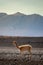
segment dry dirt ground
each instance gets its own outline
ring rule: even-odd
[[[30,60],[30,56],[28,52],[25,52],[21,54],[19,49],[12,47],[0,47],[0,65],[43,65],[43,48],[33,48],[32,51],[32,56]]]

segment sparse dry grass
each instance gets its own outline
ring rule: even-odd
[[[32,51],[32,57],[30,61],[29,56],[29,54],[28,53],[22,54],[20,54],[18,50],[16,49],[18,48],[11,47],[13,48],[9,47],[5,48],[7,47],[2,47],[4,48],[0,48],[0,65],[43,65],[43,47],[42,49],[38,48],[33,48]]]

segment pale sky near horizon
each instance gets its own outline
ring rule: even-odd
[[[38,14],[43,15],[43,0],[0,0],[0,12],[9,13],[7,14],[12,14],[18,12],[24,13],[27,14],[34,14],[34,13]]]

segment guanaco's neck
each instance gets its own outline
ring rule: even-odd
[[[18,43],[14,41],[13,44],[16,45],[17,49],[18,48],[20,47],[16,44]]]
[[[19,47],[16,42],[16,47],[19,48]]]

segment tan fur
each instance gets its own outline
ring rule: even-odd
[[[16,41],[13,41],[13,44],[16,44],[16,47],[22,52],[27,50],[31,55],[32,46],[28,44],[29,45],[22,45],[18,46]]]
[[[28,44],[29,45],[22,45],[18,46],[16,41],[13,41],[13,44],[17,45],[15,46],[21,51],[19,52],[28,51],[30,54],[30,59],[31,61],[32,52],[31,54],[32,46]]]

